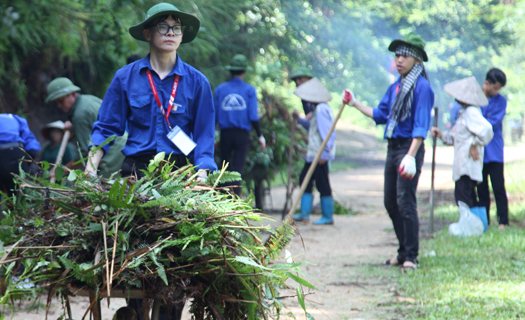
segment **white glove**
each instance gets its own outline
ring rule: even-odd
[[[208,171],[200,169],[202,170],[198,170],[198,174],[197,179],[200,183],[205,184],[207,183],[207,172]]]
[[[406,179],[413,179],[413,178],[416,173],[416,163],[415,158],[407,154],[403,159],[399,167],[399,172],[402,177]]]
[[[342,98],[343,103],[344,103],[348,105],[353,106],[355,103],[356,102],[354,94],[349,89],[345,89],[343,93],[343,100]]]
[[[261,146],[261,151],[264,151],[266,146],[266,142],[264,136],[262,135],[258,138],[258,142]]]

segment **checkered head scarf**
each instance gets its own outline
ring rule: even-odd
[[[411,108],[417,80],[420,74],[428,80],[428,78],[423,63],[422,57],[419,51],[413,47],[408,45],[400,45],[395,49],[395,54],[399,55],[411,56],[420,61],[412,69],[402,82],[401,87],[391,108],[392,114],[392,119],[397,123],[405,120],[411,116]]]

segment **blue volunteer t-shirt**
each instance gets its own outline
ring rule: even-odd
[[[507,101],[500,93],[488,99],[489,105],[481,108],[482,114],[492,125],[494,134],[493,139],[485,146],[484,159],[484,163],[495,162],[504,163],[504,142],[502,132],[502,127],[503,119],[506,113]]]
[[[94,145],[99,145],[113,135],[122,136],[127,129],[129,134],[126,144],[122,151],[127,156],[153,154],[161,152],[172,153],[176,155],[183,153],[166,137],[169,131],[168,126],[153,95],[148,79],[147,70],[150,70],[162,105],[166,113],[176,74],[180,76],[178,87],[172,110],[169,116],[169,121],[172,128],[178,126],[196,143],[196,147],[188,156],[194,158],[194,164],[201,169],[217,170],[214,158],[214,147],[215,129],[214,122],[215,114],[211,89],[208,81],[202,73],[184,62],[177,55],[177,61],[173,69],[162,81],[150,65],[149,56],[125,66],[117,71],[106,93],[98,114],[98,120],[94,123],[91,137]],[[104,149],[107,154],[109,146],[105,145]]]
[[[0,145],[9,143],[18,142],[22,143],[24,145],[24,149],[29,151],[30,150],[40,151],[41,147],[39,143],[34,135],[30,130],[26,119],[12,114],[0,114]]]
[[[233,77],[230,81],[221,84],[215,89],[214,98],[214,103],[216,110],[216,121],[219,125],[219,129],[239,128],[250,131],[252,126],[251,121],[259,121],[258,110],[258,102],[255,88],[237,77]]]
[[[392,138],[414,138],[419,137],[426,138],[430,122],[431,110],[434,104],[434,93],[429,83],[421,74],[418,79],[414,93],[410,117],[397,124],[392,134]],[[373,109],[373,118],[377,124],[389,124],[391,115],[391,108],[395,100],[397,93],[401,88],[401,77],[399,77],[396,82],[390,85],[386,93],[380,102],[378,107]],[[386,140],[386,129],[384,136]]]

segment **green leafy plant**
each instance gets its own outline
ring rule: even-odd
[[[215,186],[219,183],[238,180],[240,175],[223,171],[209,175],[208,184],[198,183],[195,167],[188,165],[177,169],[160,153],[151,163],[143,178],[135,181],[131,178],[108,180],[89,177],[79,170],[73,171],[59,184],[53,184],[43,178],[28,176],[16,176],[20,191],[10,199],[10,207],[0,225],[0,277],[6,280],[1,285],[0,304],[11,305],[11,299],[31,294],[36,297],[43,289],[48,289],[48,306],[55,293],[62,297],[70,288],[92,288],[99,294],[108,290],[141,290],[145,299],[161,299],[167,304],[193,299],[191,309],[195,319],[261,319],[278,318],[283,307],[279,293],[287,279],[292,279],[300,286],[314,287],[297,275],[301,273],[301,264],[288,259],[286,263],[275,263],[294,234],[293,226],[282,224],[274,230],[263,224],[270,218],[254,212],[248,203]],[[264,242],[262,230],[270,235]]]

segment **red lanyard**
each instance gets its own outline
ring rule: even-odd
[[[398,93],[399,91],[399,87],[400,89],[399,83],[396,87],[396,97]]]
[[[165,112],[163,108],[156,88],[150,70],[147,70],[147,74],[148,78],[153,94],[161,112],[165,119],[170,130],[172,129],[168,118],[173,106],[178,86],[179,80],[179,75],[175,75],[175,78],[169,102],[167,113]]]

